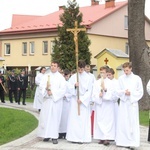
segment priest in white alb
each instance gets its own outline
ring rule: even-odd
[[[81,144],[86,142],[91,142],[91,120],[90,105],[90,101],[92,89],[92,82],[90,76],[84,71],[85,65],[86,65],[84,61],[79,61],[78,66],[79,66],[78,71],[79,79],[79,83],[77,83],[77,74],[72,75],[69,81],[73,88],[71,92],[72,96],[70,100],[70,110],[68,119],[67,134],[66,139],[71,142]],[[79,86],[79,98],[78,100],[77,91],[77,86]],[[80,114],[78,114],[78,105],[79,103]]]
[[[63,71],[65,80],[66,80],[66,92],[64,97],[63,98],[63,105],[61,119],[59,131],[59,139],[66,139],[67,127],[69,113],[70,107],[70,101],[71,95],[69,91],[70,87],[69,89],[70,83],[69,85],[69,80],[71,73],[68,69],[64,69]]]
[[[95,108],[94,123],[94,131],[93,138],[96,139],[100,140],[99,143],[100,144],[108,145],[111,143],[108,141],[112,140],[115,140],[115,106],[113,96],[114,90],[113,86],[114,87],[112,80],[108,79],[107,76],[107,71],[108,67],[107,66],[104,66],[100,67],[100,72],[101,78],[94,83],[93,89],[92,98],[95,104]]]
[[[38,110],[39,111],[40,111],[42,106],[43,100],[43,98],[41,92],[40,93],[41,89],[39,87],[41,81],[45,73],[46,69],[45,67],[41,67],[40,70],[40,74],[39,72],[35,78],[36,89],[34,98],[33,107],[34,108]]]
[[[135,75],[132,71],[132,64],[131,62],[127,62],[122,65],[124,72],[124,74],[123,75],[119,77],[118,81],[119,87],[117,93],[120,99],[120,102],[118,108],[117,126],[116,133],[116,145],[119,146],[130,147],[132,148],[141,146],[140,145],[140,137],[139,118],[139,108],[138,101],[142,98],[143,94],[143,87],[141,78],[137,75]]]
[[[51,63],[51,72],[45,75],[42,80],[40,84],[40,88],[44,99],[41,110],[39,118],[38,133],[38,137],[41,137],[45,139],[42,141],[49,141],[49,139],[52,139],[53,144],[57,144],[58,143],[57,138],[58,140],[60,122],[61,118],[63,102],[63,98],[65,94],[66,90],[66,82],[63,76],[63,75],[58,72],[59,67],[58,62],[55,62],[55,61]]]

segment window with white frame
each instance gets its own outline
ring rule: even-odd
[[[124,29],[128,29],[128,16],[124,16]]]
[[[23,55],[27,55],[27,42],[23,42],[22,45],[22,53]]]
[[[43,54],[48,54],[48,41],[43,41]]]
[[[11,47],[9,43],[6,43],[5,46],[5,55],[10,55],[11,49]]]
[[[127,42],[125,45],[125,53],[129,55],[129,44]]]
[[[35,51],[35,46],[34,42],[30,42],[30,54],[33,55],[34,55]]]
[[[52,55],[52,52],[53,54],[55,42],[53,41],[51,41],[51,51],[50,49]]]

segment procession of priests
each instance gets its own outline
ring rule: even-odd
[[[44,142],[52,141],[53,144],[58,144],[59,139],[64,139],[71,143],[79,144],[90,143],[93,139],[97,140],[98,144],[102,144],[105,146],[109,146],[113,142],[119,147],[132,148],[140,146],[140,139],[139,116],[139,108],[138,101],[142,98],[143,94],[143,87],[141,78],[137,75],[132,72],[132,62],[127,62],[122,65],[124,73],[118,79],[114,79],[115,71],[107,66],[101,66],[99,70],[100,78],[96,80],[85,69],[86,64],[83,60],[79,60],[77,69],[75,74],[71,75],[69,70],[64,70],[64,73],[60,72],[59,63],[54,60],[51,64],[51,71],[43,75],[40,82],[38,85],[40,96],[42,100],[41,105],[38,109],[40,109],[39,116],[39,120],[37,136],[42,138]],[[91,135],[91,107],[94,103],[94,118],[93,135]],[[149,92],[150,87],[149,84],[147,88]]]

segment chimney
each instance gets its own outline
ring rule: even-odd
[[[91,6],[95,5],[99,5],[99,1],[95,0],[91,0]]]
[[[59,6],[59,10],[62,10],[64,7],[65,6]]]
[[[115,7],[115,0],[105,0],[105,8],[108,8]]]

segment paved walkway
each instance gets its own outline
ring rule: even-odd
[[[118,147],[116,147],[114,142],[113,142],[108,146],[99,145],[97,140],[93,140],[91,143],[87,144],[73,144],[64,140],[58,140],[59,143],[55,145],[51,143],[53,142],[51,141],[47,142],[43,142],[41,138],[36,137],[37,129],[36,129],[29,134],[21,138],[6,144],[0,146],[0,150],[127,150],[126,148]],[[5,104],[1,103],[0,102],[0,107],[7,107],[24,110],[29,112],[35,116],[38,120],[39,113],[32,107],[32,103],[27,103],[27,105],[26,106],[22,105],[19,105],[15,103],[11,104],[7,101]],[[150,150],[150,143],[147,142],[147,140],[148,128],[142,126],[140,127],[141,133],[141,144],[138,150]]]

